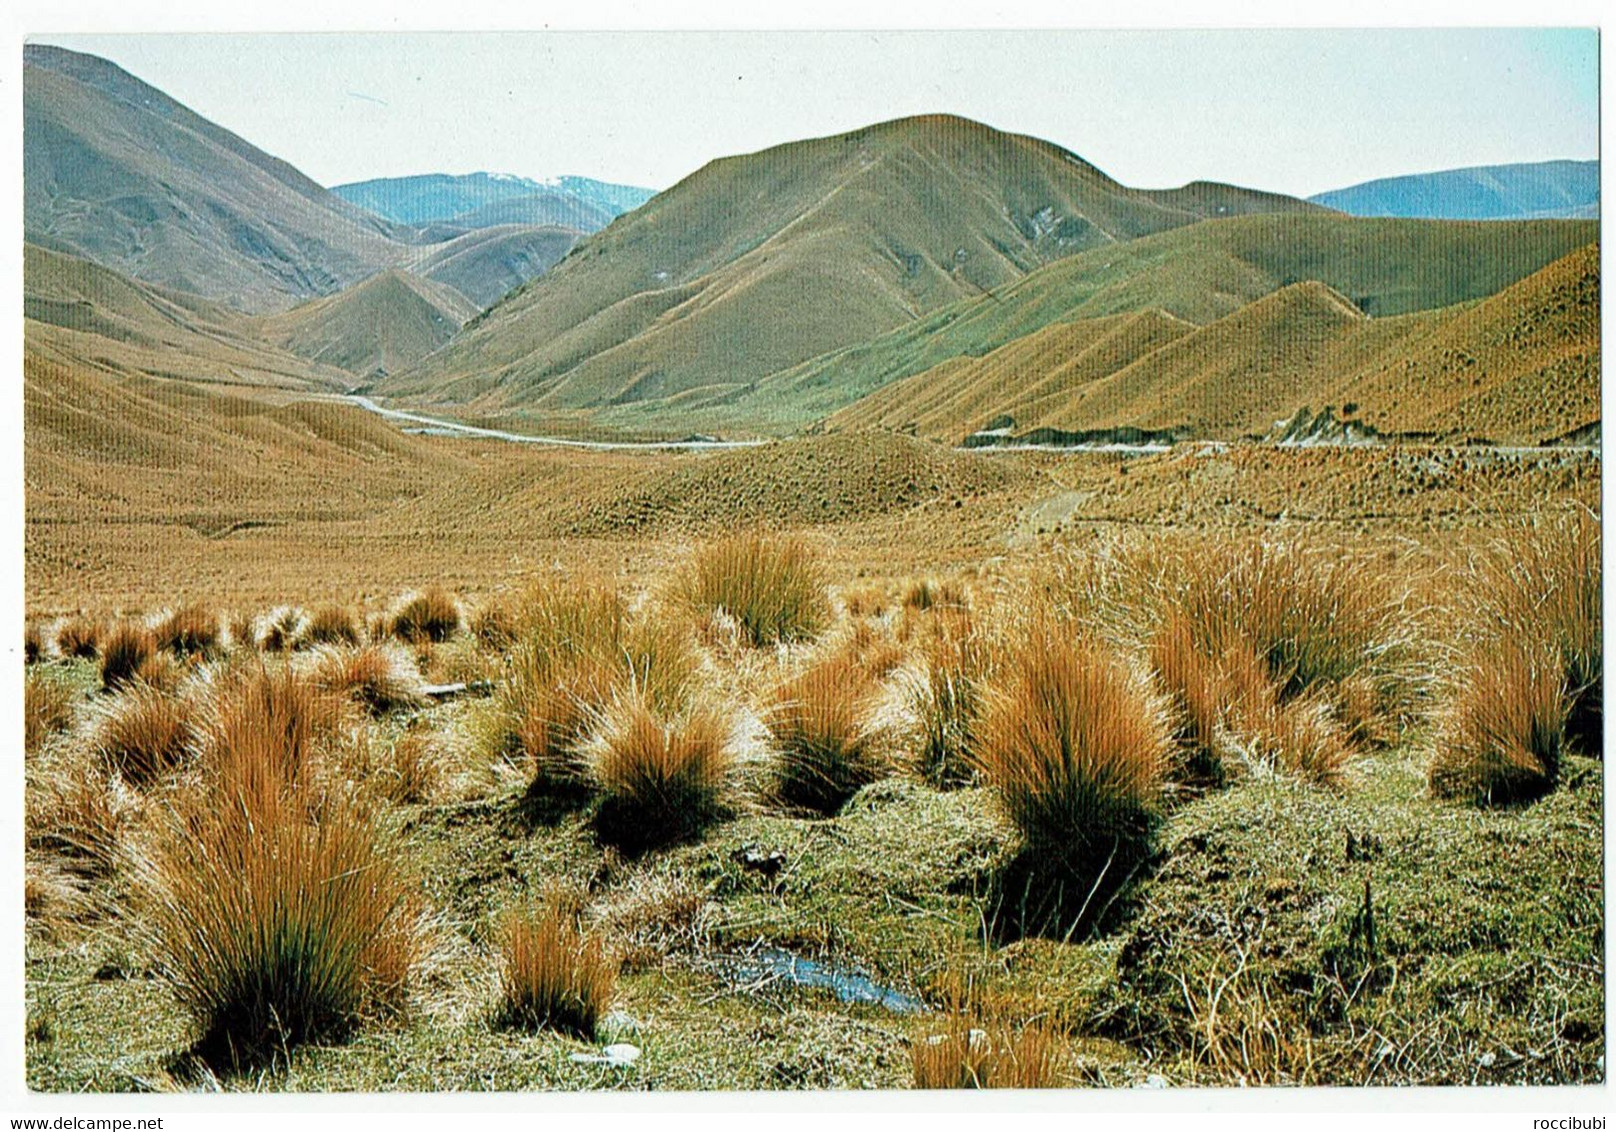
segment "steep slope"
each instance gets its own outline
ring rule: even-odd
[[[297,172],[101,58],[31,44],[24,49],[24,224],[28,241],[80,255],[141,280],[207,297],[249,311],[279,309],[306,297],[332,292],[396,261],[411,235],[345,202]]]
[[[24,326],[26,350],[64,365],[90,367],[104,372],[178,378],[209,384],[309,390],[346,389],[355,383],[351,375],[290,354],[262,340],[260,327],[251,317],[181,292],[171,292],[134,281],[83,259],[24,244]]]
[[[753,382],[836,348],[873,337],[952,302],[1004,285],[1055,259],[1193,223],[1207,215],[1259,208],[1317,211],[1300,201],[1209,185],[1163,193],[1129,190],[1058,146],[946,115],[893,121],[846,134],[715,161],[583,243],[548,275],[507,299],[428,365],[386,383],[388,392],[422,398],[562,409],[644,400]]]
[[[574,246],[582,234],[577,229],[554,226],[509,225],[472,231],[449,241],[419,251],[409,262],[411,272],[455,288],[479,309],[485,309],[518,286],[549,271]]]
[[[401,369],[443,346],[477,310],[457,289],[392,268],[335,295],[312,301],[261,321],[263,337],[292,353],[364,377],[377,377]]]
[[[1597,218],[1599,199],[1599,163],[1595,161],[1553,161],[1547,162],[1473,167],[1375,180],[1314,195],[1309,200],[1357,216],[1490,220],[1538,218]]]
[[[606,183],[583,177],[568,176],[539,181],[512,175],[481,172],[463,175],[435,174],[376,179],[334,186],[332,192],[355,205],[393,221],[415,225],[445,221],[468,229],[506,223],[559,224],[587,231],[599,230],[620,214],[637,207],[654,195],[652,190]]]
[[[1101,434],[1130,429],[1216,439],[1266,435],[1300,410],[1340,412],[1363,430],[1530,444],[1546,443],[1599,420],[1598,248],[1588,244],[1485,300],[1381,319],[1368,319],[1342,295],[1317,281],[1289,285],[1201,328],[1151,313],[1051,325],[975,359],[957,358],[883,388],[829,418],[831,429],[876,427],[905,429],[957,443],[967,434],[992,427],[1011,438],[1044,433]],[[1107,348],[1121,338],[1131,350]]]
[[[1471,223],[1360,219],[1321,214],[1242,217],[1205,223],[1079,254],[1048,266],[1007,287],[940,310],[867,342],[829,354],[708,403],[707,410],[687,413],[680,426],[792,428],[828,415],[889,383],[957,357],[978,357],[1051,323],[1155,309],[1196,324],[1209,324],[1284,286],[1309,279],[1323,282],[1375,319],[1487,297],[1596,237],[1597,224],[1575,221]]]

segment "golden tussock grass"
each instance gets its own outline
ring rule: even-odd
[[[395,644],[372,644],[356,647],[323,647],[308,676],[317,688],[353,700],[375,714],[422,705],[427,701],[424,684],[413,657],[403,648]]]
[[[67,619],[58,627],[55,642],[60,656],[72,659],[95,659],[99,654],[102,638],[106,630],[104,623],[88,616],[78,615]]]
[[[351,610],[341,606],[326,606],[318,609],[309,617],[304,636],[309,645],[358,646],[361,641],[361,633],[359,624]]]
[[[228,635],[230,645],[233,649],[251,651],[259,647],[257,619],[250,611],[238,610],[228,615]]]
[[[433,586],[405,597],[389,616],[389,633],[407,643],[442,642],[459,630],[462,623],[461,611],[454,597],[439,587]]]
[[[529,1030],[549,1029],[591,1040],[615,993],[618,965],[599,938],[580,931],[569,909],[528,905],[510,910],[500,927],[501,992],[495,1021],[505,1027]]]
[[[495,651],[505,651],[515,644],[518,638],[518,627],[514,616],[508,606],[502,602],[493,602],[478,607],[470,618],[469,629],[482,647]]]
[[[132,803],[128,794],[116,788],[105,767],[83,762],[41,780],[29,782],[26,800],[26,824],[29,853],[42,852],[56,855],[72,873],[87,877],[107,876],[118,863],[120,842],[131,817]]]
[[[287,652],[303,647],[309,619],[305,611],[297,607],[281,606],[266,613],[257,626],[254,636],[258,647],[267,652]]]
[[[1567,739],[1568,706],[1560,660],[1551,650],[1529,642],[1513,641],[1471,658],[1459,671],[1441,714],[1428,778],[1433,794],[1485,804],[1504,804],[1537,798],[1555,788]]]
[[[343,701],[288,666],[272,667],[254,663],[242,668],[216,673],[198,720],[198,748],[203,757],[203,771],[236,789],[259,792],[304,784],[317,755],[340,735],[346,721]]]
[[[45,655],[45,643],[39,625],[33,621],[27,621],[24,627],[24,659],[26,665],[33,665],[43,659]]]
[[[1035,857],[1081,876],[1092,876],[1114,857],[1126,859],[1144,849],[1161,815],[1161,789],[1172,739],[1162,709],[1152,694],[1112,653],[1095,641],[1076,641],[1046,625],[1034,626],[1013,654],[1004,658],[1001,672],[988,694],[975,761],[981,775]]]
[[[134,680],[140,673],[142,667],[150,662],[157,650],[156,640],[151,631],[138,624],[123,622],[114,627],[101,641],[100,673],[103,690],[114,690]]]
[[[1035,1089],[1059,1087],[1062,1083],[1057,1072],[1060,1052],[1059,1038],[1043,1024],[1033,1023],[1018,1029],[995,1025],[981,1026],[968,1014],[951,1014],[942,1030],[917,1036],[911,1045],[912,1083],[915,1089]]]
[[[102,706],[91,743],[92,752],[131,785],[140,788],[149,787],[179,765],[192,748],[196,736],[195,707],[188,699],[170,695],[138,679],[124,688],[116,697]]]
[[[832,615],[823,568],[806,541],[793,537],[767,537],[757,534],[732,537],[706,545],[697,552],[678,588],[689,605],[705,614],[724,613],[738,624],[748,644],[757,646],[815,638],[828,627]]]
[[[841,594],[844,610],[848,617],[857,619],[882,617],[892,606],[891,596],[885,588],[872,584],[845,588]]]
[[[157,648],[181,657],[217,655],[223,640],[223,630],[217,614],[201,604],[191,603],[170,612],[160,619],[154,631]]]
[[[905,682],[906,700],[913,722],[910,740],[919,776],[937,789],[967,785],[975,775],[975,756],[984,689],[993,667],[993,648],[977,629],[971,617],[962,611],[955,616],[935,620],[931,631],[918,640],[918,663]]]
[[[902,599],[902,605],[905,610],[922,612],[938,608],[966,609],[969,604],[969,594],[964,584],[957,579],[938,580],[930,578],[915,579],[905,588]]]
[[[727,720],[714,706],[700,705],[672,719],[664,719],[637,692],[631,692],[604,709],[589,757],[590,780],[602,803],[595,819],[604,841],[632,853],[697,838],[706,827],[727,815],[734,762]]]
[[[24,713],[24,747],[26,753],[32,754],[51,736],[67,729],[73,721],[73,694],[70,685],[30,670],[25,678]]]
[[[777,754],[776,795],[787,804],[824,814],[834,814],[860,788],[890,772],[889,736],[874,722],[881,687],[855,658],[843,652],[826,657],[799,674],[778,684],[770,694],[764,721]]]
[[[401,1004],[420,943],[412,884],[373,816],[342,793],[323,796],[313,818],[305,790],[286,781],[244,780],[227,770],[211,787],[185,798],[142,855],[138,872],[143,931],[158,958],[160,976],[201,1030],[199,1048],[211,1063],[229,1068],[262,1064],[297,1042],[342,1039],[371,1013]],[[239,771],[264,752],[260,749],[225,754],[220,765]],[[285,752],[269,766],[291,766],[296,760]]]

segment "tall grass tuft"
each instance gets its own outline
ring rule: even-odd
[[[297,1042],[343,1039],[370,1013],[399,1004],[419,948],[411,887],[374,818],[341,793],[322,798],[316,818],[297,789],[248,785],[227,776],[213,789],[189,801],[149,850],[142,869],[143,915],[163,978],[201,1029],[200,1049],[210,1061],[228,1068],[261,1065]],[[245,766],[244,755],[229,760],[230,765]]]
[[[101,642],[100,675],[103,689],[110,691],[121,687],[136,679],[144,665],[148,664],[156,652],[156,640],[151,631],[138,624],[123,622],[112,629]]]
[[[27,621],[24,628],[24,657],[26,665],[33,665],[43,659],[45,647],[44,640],[37,622]]]
[[[1058,1039],[1048,1027],[1035,1023],[1016,1030],[1000,1026],[980,1028],[968,1014],[951,1014],[943,1031],[918,1038],[911,1046],[914,1089],[988,1089],[1011,1088],[1032,1089],[1057,1087]]]
[[[72,721],[72,691],[68,684],[30,670],[25,677],[24,727],[25,753],[33,753],[51,736],[67,729]]]
[[[939,623],[939,632],[921,643],[918,670],[909,675],[906,689],[908,705],[915,724],[911,742],[921,777],[934,787],[944,789],[966,785],[973,781],[983,696],[992,661],[991,647],[980,635],[967,615]]]
[[[219,618],[214,612],[199,604],[193,603],[170,612],[158,624],[154,632],[157,648],[181,657],[216,655],[220,650],[223,634]]]
[[[308,644],[355,647],[361,643],[360,627],[351,610],[341,606],[326,606],[319,609],[309,617],[304,635]]]
[[[756,646],[810,639],[822,633],[831,621],[832,612],[823,572],[816,556],[804,541],[794,538],[769,538],[756,534],[733,537],[707,545],[698,552],[683,583],[683,596],[697,609],[708,614],[722,612],[738,624],[748,644]]]
[[[1598,519],[1581,509],[1569,517],[1547,520],[1482,559],[1475,578],[1483,641],[1538,642],[1559,660],[1563,693],[1567,702],[1566,736],[1573,749],[1592,757],[1602,756],[1602,586],[1601,533]]]
[[[92,741],[92,751],[109,767],[117,770],[126,782],[138,788],[149,787],[182,762],[195,740],[195,709],[189,700],[168,695],[142,681],[134,681],[102,709]]]
[[[452,596],[440,588],[434,586],[406,597],[390,616],[388,629],[392,635],[407,643],[440,642],[449,638],[461,627],[462,619],[459,605]]]
[[[976,760],[981,774],[1024,841],[1023,858],[1037,865],[1035,871],[1062,884],[1075,882],[1078,897],[1131,871],[1146,853],[1161,815],[1161,788],[1171,740],[1164,714],[1154,697],[1118,660],[1096,642],[1077,642],[1044,626],[1036,626],[1010,657],[989,695]]]
[[[306,613],[301,608],[285,606],[269,611],[265,616],[255,635],[258,647],[267,652],[286,652],[305,647],[308,621]]]
[[[595,820],[604,840],[633,854],[696,838],[709,825],[725,816],[734,762],[725,718],[711,707],[698,707],[677,718],[665,721],[639,694],[631,692],[606,709],[591,755],[590,774],[594,788],[602,800]]]
[[[1436,746],[1428,776],[1432,792],[1441,797],[1458,798],[1484,804],[1504,804],[1532,800],[1552,790],[1557,783],[1562,755],[1568,743],[1567,722],[1569,711],[1560,659],[1552,650],[1517,640],[1471,659],[1460,671],[1458,681],[1440,718]]]
[[[344,721],[342,701],[290,668],[256,665],[218,675],[198,721],[198,744],[206,771],[236,790],[254,793],[297,788],[306,784],[314,757],[339,734]]]
[[[61,656],[71,659],[94,659],[98,657],[102,639],[105,634],[105,625],[99,620],[83,615],[67,618],[58,628],[55,643]]]
[[[782,682],[773,690],[764,721],[778,754],[777,793],[783,802],[824,814],[834,814],[859,789],[890,771],[887,737],[874,721],[880,687],[855,657],[840,652],[820,661],[795,677]]]
[[[591,1040],[616,988],[617,966],[599,938],[582,933],[567,910],[554,907],[522,906],[511,911],[502,923],[499,937],[501,958],[501,998],[496,1020],[501,1026],[530,1030],[549,1029]]]
[[[372,644],[367,646],[342,648],[326,647],[321,650],[310,677],[315,686],[325,691],[354,700],[374,714],[423,705],[427,700],[424,684],[414,659],[405,648],[394,644]]]

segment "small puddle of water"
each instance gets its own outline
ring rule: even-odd
[[[794,986],[829,989],[843,1002],[876,1005],[896,1013],[909,1014],[921,1013],[925,1009],[923,1003],[913,997],[879,985],[864,975],[835,968],[780,950],[765,950],[741,959],[730,969],[730,978],[739,984],[779,980]]]

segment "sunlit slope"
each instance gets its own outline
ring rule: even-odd
[[[387,270],[337,294],[312,301],[262,321],[263,336],[293,353],[368,378],[400,370],[444,345],[478,310],[472,302],[452,287],[399,270]]]
[[[830,428],[889,427],[955,442],[974,431],[995,426],[1020,436],[1043,428],[1077,433],[1135,428],[1217,439],[1266,435],[1300,409],[1347,411],[1362,424],[1383,432],[1532,444],[1551,440],[1599,420],[1598,248],[1588,244],[1485,300],[1373,320],[1338,292],[1317,281],[1289,285],[1201,328],[1155,313],[1054,324],[975,359],[957,358],[889,385],[831,416]],[[1133,358],[1114,347],[1128,342]]]
[[[346,389],[355,383],[350,374],[295,356],[263,340],[257,320],[190,295],[143,284],[81,258],[24,245],[24,334],[29,352],[67,365],[85,364],[111,372],[177,378],[218,385],[308,390]]]
[[[932,115],[716,161],[581,243],[547,275],[506,299],[432,361],[386,382],[384,393],[499,408],[567,409],[667,398],[695,389],[718,391],[747,385],[825,353],[882,334],[949,304],[1004,286],[1055,260],[1218,216],[1253,210],[1317,210],[1295,199],[1211,184],[1162,193],[1128,189],[1060,147],[956,118]]]
[[[520,285],[549,271],[573,246],[581,236],[573,227],[509,225],[473,231],[438,245],[422,249],[409,260],[411,272],[457,289],[479,309],[486,308]]]
[[[941,310],[890,333],[773,376],[732,397],[711,413],[714,423],[755,421],[766,427],[789,427],[827,416],[889,383],[957,357],[977,357],[1051,324],[1152,309],[1205,326],[1289,284],[1320,281],[1374,318],[1436,308],[1489,296],[1598,236],[1596,224],[1579,221],[1466,223],[1430,221],[1353,219],[1336,216],[1274,215],[1214,221],[1072,256],[995,292]]]

